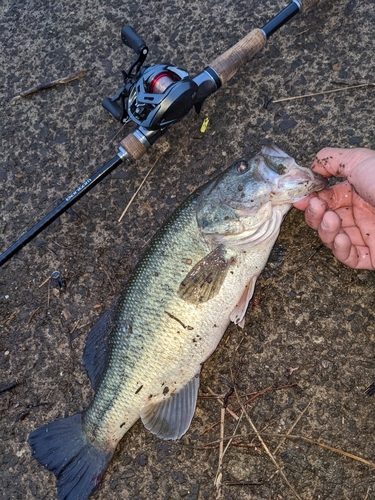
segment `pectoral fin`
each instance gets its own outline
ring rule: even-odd
[[[195,411],[196,404],[199,385],[199,372],[191,380],[180,389],[165,399],[155,404],[150,404],[143,408],[140,415],[142,422],[147,429],[161,439],[170,440],[174,440],[178,439],[185,434],[189,427]]]
[[[193,304],[197,304],[206,302],[217,295],[226,277],[229,267],[234,261],[227,255],[227,250],[224,245],[220,245],[198,262],[182,281],[179,288],[178,293],[179,297]]]
[[[250,281],[246,287],[238,303],[235,308],[232,312],[230,316],[230,320],[236,324],[243,328],[244,324],[244,319],[248,305],[253,295],[256,281],[258,276],[254,276]]]

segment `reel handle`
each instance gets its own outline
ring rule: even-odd
[[[112,99],[108,97],[105,97],[102,102],[102,106],[110,113],[114,116],[115,119],[121,122],[123,117],[123,111],[120,107],[117,102]]]
[[[142,38],[135,32],[131,26],[125,25],[121,31],[121,38],[124,44],[132,49],[136,54],[140,55],[145,47],[147,51],[147,48],[146,44]]]

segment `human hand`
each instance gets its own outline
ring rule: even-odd
[[[337,259],[352,268],[374,270],[375,266],[375,151],[363,148],[350,149],[324,148],[316,156],[311,166],[313,171],[327,177],[342,177],[348,180],[339,183],[312,195],[294,204],[296,208],[305,211],[305,219],[307,224],[317,231],[323,243],[330,248]]]

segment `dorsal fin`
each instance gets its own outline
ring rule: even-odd
[[[108,355],[108,337],[113,327],[115,311],[115,303],[112,307],[101,315],[93,326],[88,335],[82,361],[83,366],[84,365],[91,382],[93,389],[96,390],[99,384],[102,374],[104,371]]]

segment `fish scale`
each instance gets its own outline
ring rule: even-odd
[[[28,439],[35,457],[57,476],[58,500],[86,500],[99,484],[118,443],[139,417],[147,429],[162,439],[178,439],[188,430],[195,411],[201,366],[216,348],[230,321],[243,326],[246,311],[257,278],[263,269],[278,235],[283,218],[293,202],[326,186],[326,181],[305,168],[298,166],[293,159],[275,147],[264,149],[251,160],[241,160],[188,198],[157,234],[114,307],[100,317],[88,336],[83,361],[95,391],[95,398],[84,413],[56,421],[32,432]]]

